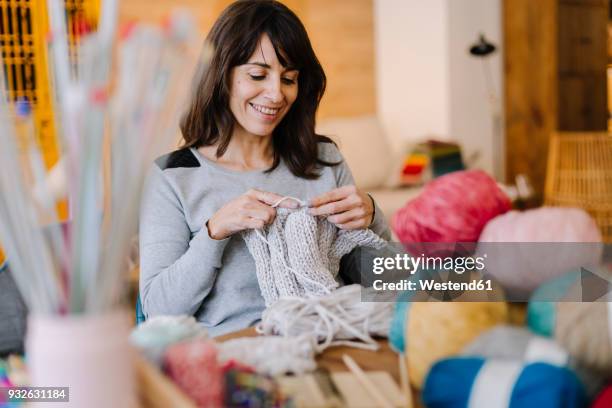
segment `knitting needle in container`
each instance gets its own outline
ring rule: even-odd
[[[412,408],[413,406],[412,391],[410,386],[406,358],[405,354],[401,353],[398,356],[399,367],[401,387],[402,392],[405,398],[405,408]]]

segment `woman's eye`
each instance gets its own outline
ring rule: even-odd
[[[249,74],[250,78],[256,81],[260,81],[264,79],[266,77],[263,75],[259,75]]]
[[[290,85],[297,83],[295,79],[287,78],[282,78],[283,83]]]

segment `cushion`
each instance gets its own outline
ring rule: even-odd
[[[372,189],[368,190],[384,214],[388,224],[390,225],[394,213],[405,205],[409,201],[417,197],[422,192],[422,186],[416,187],[409,187],[394,189],[387,188],[379,189]]]
[[[23,349],[23,339],[25,334],[27,313],[26,307],[17,289],[8,267],[4,267],[0,269],[0,357],[10,353],[20,353]]]
[[[362,116],[362,117],[330,119],[319,122],[317,126],[317,133],[330,137],[337,143],[339,148],[352,172],[357,186],[364,189],[369,189],[383,186],[387,180],[391,169],[392,162],[391,158],[393,154],[380,124],[375,116]]]

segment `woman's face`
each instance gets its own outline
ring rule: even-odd
[[[231,84],[229,105],[236,121],[236,126],[255,136],[269,136],[287,113],[298,96],[298,71],[281,65],[278,59],[273,46],[268,36],[264,34],[261,38],[258,47],[246,64],[234,67],[231,74]]]

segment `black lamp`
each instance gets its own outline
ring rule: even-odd
[[[485,35],[481,33],[477,42],[470,47],[469,52],[472,55],[476,57],[483,57],[487,56],[492,53],[496,51],[496,46],[485,39]]]
[[[495,88],[490,62],[490,58],[496,50],[496,46],[487,40],[482,32],[481,32],[476,43],[470,46],[469,53],[472,57],[479,58],[482,64],[484,79],[484,85],[486,90],[491,111],[493,143],[493,168],[495,177],[500,180],[504,178],[504,148],[502,139],[503,135],[502,130],[502,106]]]

